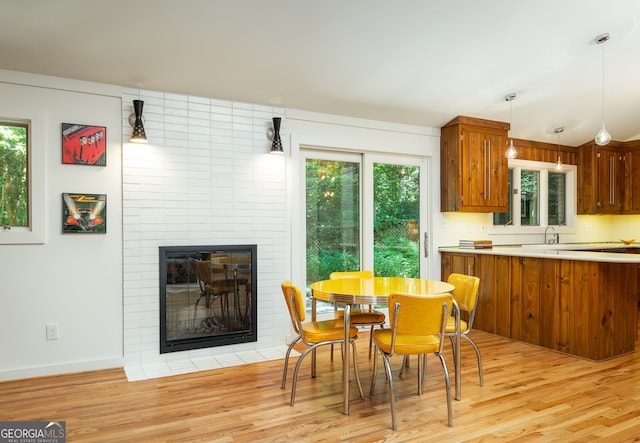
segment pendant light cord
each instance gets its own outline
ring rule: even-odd
[[[606,41],[602,43],[602,122],[604,125],[605,119],[605,47],[604,47]]]

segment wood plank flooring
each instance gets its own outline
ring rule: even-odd
[[[68,442],[333,442],[430,441],[481,442],[506,441],[619,442],[640,440],[640,354],[636,353],[596,363],[474,331],[473,335],[483,355],[485,386],[479,387],[475,358],[471,347],[463,342],[462,401],[453,401],[454,427],[448,428],[443,379],[438,360],[430,356],[424,395],[418,397],[415,361],[402,379],[397,378],[401,357],[395,357],[398,432],[392,431],[384,371],[379,371],[375,397],[360,400],[355,386],[351,386],[352,399],[349,417],[342,414],[340,355],[331,363],[328,347],[318,352],[318,378],[310,379],[310,358],[301,369],[295,407],[289,407],[292,360],[287,390],[279,389],[283,360],[258,363],[152,380],[128,383],[122,370],[109,370],[4,382],[0,383],[0,421],[27,420],[66,420]],[[359,365],[366,395],[371,381],[371,361],[367,359],[368,335],[363,332],[358,341]],[[448,352],[447,362],[453,381],[452,358]]]

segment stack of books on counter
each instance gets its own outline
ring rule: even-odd
[[[492,240],[459,240],[459,248],[474,249],[488,249],[492,248]]]

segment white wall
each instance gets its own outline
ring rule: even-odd
[[[0,71],[0,117],[12,117],[17,109],[25,110],[25,115],[33,119],[34,143],[38,143],[38,156],[32,161],[44,163],[44,207],[45,237],[43,244],[0,245],[0,380],[116,366],[122,366],[122,296],[121,131],[119,90],[108,86]],[[61,126],[62,122],[107,126],[107,167],[63,165],[61,161]],[[62,196],[66,192],[107,194],[107,234],[62,234]],[[59,323],[59,340],[50,341],[45,340],[45,323]]]
[[[290,277],[289,245],[286,184],[286,156],[269,155],[270,142],[265,134],[272,125],[272,117],[284,115],[283,109],[204,98],[148,91],[128,90],[123,97],[122,124],[124,133],[131,134],[127,119],[132,109],[132,100],[139,98],[144,101],[144,114],[148,145],[124,143],[123,197],[124,235],[124,350],[127,372],[133,378],[138,371],[159,371],[170,362],[219,356],[284,345],[290,329],[290,320],[282,302],[280,283]],[[257,286],[258,342],[163,354],[159,353],[159,286],[158,266],[160,246],[191,245],[220,245],[225,244],[257,244],[258,272]]]

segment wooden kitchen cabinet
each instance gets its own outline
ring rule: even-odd
[[[476,255],[467,253],[455,254],[457,253],[441,253],[441,275],[442,281],[446,281],[449,275],[453,273],[457,273],[467,275],[477,276],[475,265]]]
[[[510,322],[512,307],[511,301],[510,274],[510,257],[494,255],[478,255],[476,261],[478,277],[480,278],[477,313],[482,311],[482,315],[476,315],[473,328],[511,339]]]
[[[619,150],[600,147],[596,150],[597,172],[598,181],[597,190],[597,198],[598,212],[602,214],[616,214],[622,212],[624,198],[623,181],[624,174],[623,155]]]
[[[550,349],[561,350],[560,347],[566,347],[566,337],[562,337],[567,330],[561,326],[566,319],[561,319],[562,313],[560,295],[560,269],[561,261],[527,257],[512,257],[512,267],[511,294],[512,304],[511,329],[511,338],[528,343],[543,346]]]
[[[579,147],[578,181],[581,192],[578,193],[577,214],[621,214],[625,206],[625,173],[624,152],[619,142],[612,142],[604,147],[596,145],[595,142],[590,142]]]
[[[625,194],[623,210],[623,214],[640,214],[640,148],[636,148],[630,147],[624,151],[624,190]]]
[[[479,277],[481,282],[479,287],[477,312],[481,310],[484,314],[480,317],[476,316],[473,328],[505,337],[510,338],[509,319],[511,310],[509,280],[509,257],[505,256],[482,255],[469,253],[441,253],[441,278],[445,282],[451,273],[459,273]]]
[[[441,211],[480,212],[504,212],[508,210],[508,162],[504,154],[507,147],[508,132],[510,125],[506,123],[460,116],[441,127]]]
[[[568,280],[563,280],[562,291],[566,296],[568,353],[596,360],[601,360],[626,353],[633,352],[637,333],[637,265],[632,263],[591,262],[585,261],[568,261],[563,265],[568,268],[562,273]]]
[[[480,279],[479,296],[474,329],[585,358],[598,361],[633,352],[637,333],[636,315],[640,285],[640,269],[639,264],[543,258],[522,256],[445,252],[441,252],[442,280],[446,279],[451,272],[459,272],[471,268]],[[465,261],[463,255],[468,255],[470,261]]]

